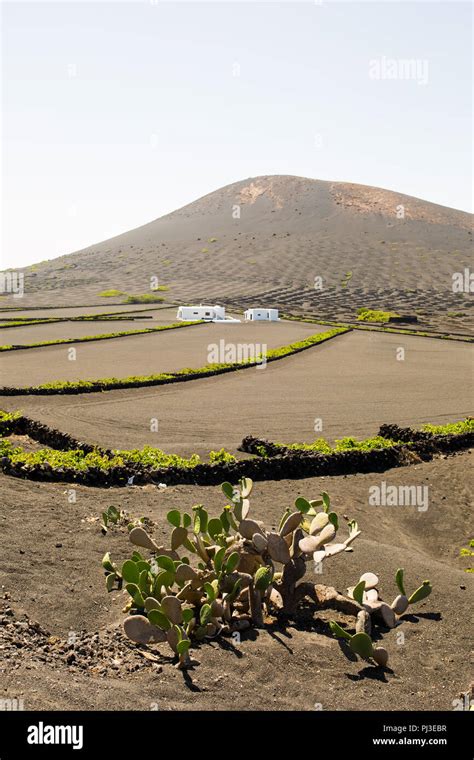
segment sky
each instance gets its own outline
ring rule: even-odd
[[[248,177],[270,174],[290,174],[326,180],[354,182],[391,189],[455,208],[472,212],[472,8],[468,2],[343,2],[319,0],[275,2],[183,2],[176,0],[21,2],[1,3],[2,60],[1,181],[1,268],[23,266],[80,249],[155,219],[220,187]]]

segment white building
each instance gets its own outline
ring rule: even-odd
[[[249,309],[244,312],[245,321],[279,321],[279,316],[278,309],[272,308],[252,308],[254,309]]]
[[[179,306],[177,313],[177,319],[183,321],[194,321],[198,320],[217,321],[225,321],[225,307],[217,305],[211,306],[201,304],[198,306]]]

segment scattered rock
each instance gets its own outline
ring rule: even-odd
[[[52,667],[60,667],[61,663],[78,670],[86,676],[101,677],[111,674],[115,676],[151,667],[156,672],[161,672],[161,654],[139,647],[127,638],[120,629],[114,629],[91,633],[78,630],[72,644],[69,638],[51,635],[36,622],[25,615],[20,619],[11,608],[0,603],[0,645],[2,664],[15,668],[19,666],[18,649],[22,650],[22,661],[28,669],[35,668],[35,663],[46,663]]]

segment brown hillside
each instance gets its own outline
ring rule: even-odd
[[[326,315],[353,315],[358,306],[397,308],[405,312],[424,308],[433,313],[463,309],[469,306],[470,296],[452,293],[452,275],[470,265],[472,215],[391,191],[347,183],[334,183],[291,176],[262,176],[228,185],[152,222],[108,240],[26,270],[27,297],[21,305],[43,304],[98,303],[100,290],[112,287],[128,293],[149,293],[151,276],[170,287],[166,297],[177,302],[201,299],[245,305],[263,302],[285,308],[312,310]],[[314,290],[315,277],[322,277],[323,290]]]

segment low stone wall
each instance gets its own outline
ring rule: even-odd
[[[21,435],[26,435],[49,448],[64,451],[77,449],[83,451],[87,454],[95,450],[105,454],[112,454],[110,450],[101,448],[81,441],[68,434],[52,428],[44,424],[25,416],[21,416],[13,420],[0,421],[0,435],[8,435],[12,434]]]
[[[352,450],[323,454],[280,447],[269,441],[249,436],[244,439],[239,450],[255,455],[262,446],[267,455],[231,463],[199,464],[194,467],[172,467],[153,469],[136,463],[104,470],[90,467],[86,472],[65,468],[52,468],[49,464],[27,465],[12,463],[8,457],[0,458],[0,468],[6,474],[16,477],[44,481],[68,482],[103,487],[127,485],[132,477],[135,485],[150,483],[210,485],[217,485],[225,481],[235,483],[243,476],[249,477],[256,481],[305,478],[309,477],[377,472],[382,472],[388,469],[407,465],[420,460],[428,461],[438,454],[448,454],[474,446],[474,433],[440,436],[391,425],[382,425],[378,435],[403,442],[392,447],[368,451]],[[80,449],[86,453],[97,451],[111,456],[112,451],[81,442],[67,434],[25,417],[20,417],[8,423],[8,432],[28,436],[46,446],[60,450]],[[0,423],[0,432],[6,432],[6,423]]]
[[[336,475],[363,472],[383,471],[391,467],[400,466],[401,460],[391,448],[375,452],[368,458],[367,453],[350,451],[328,456],[290,456],[244,460],[234,463],[212,464],[200,464],[190,468],[181,468],[173,467],[157,469],[147,469],[137,465],[130,465],[126,467],[115,467],[105,470],[90,468],[86,471],[77,471],[66,468],[53,468],[46,463],[30,466],[12,463],[7,457],[0,458],[0,467],[5,474],[34,480],[71,482],[94,486],[126,486],[132,476],[134,485],[149,483],[210,485],[217,485],[225,481],[235,483],[243,476],[249,477],[256,481],[288,479],[297,479],[322,475]]]
[[[388,319],[388,323],[394,324],[399,323],[403,324],[404,323],[418,323],[418,317],[415,315],[400,315],[398,316],[390,316]]]
[[[402,428],[395,424],[385,424],[380,427],[378,435],[388,439],[400,441],[405,443],[424,444],[425,451],[430,451],[434,453],[453,453],[459,450],[469,448],[474,445],[474,432],[468,432],[457,434],[453,434],[441,435],[409,428]]]

